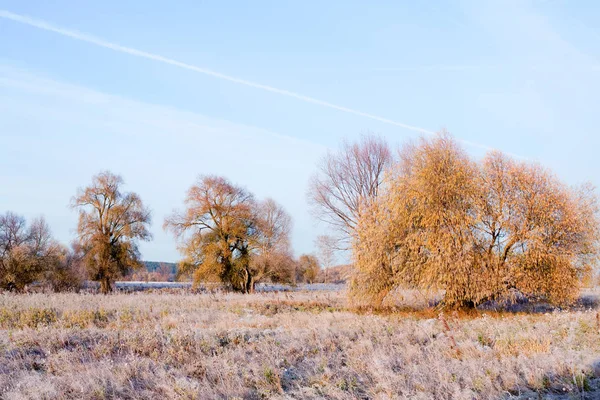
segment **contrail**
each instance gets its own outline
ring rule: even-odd
[[[250,81],[224,74],[211,70],[182,62],[156,54],[117,44],[80,32],[59,27],[45,21],[14,13],[0,9],[0,18],[6,19],[71,38],[77,40],[123,53],[171,65],[242,85],[293,98],[309,103],[329,108],[370,119],[409,130],[429,135],[435,134],[436,132],[419,127],[406,124],[376,115],[349,108],[283,89]],[[491,150],[491,147],[467,141],[460,140],[470,146]]]
[[[114,43],[89,35],[77,31],[61,28],[44,21],[4,10],[0,10],[0,17],[24,24],[44,30],[49,31],[78,40],[123,53],[168,64],[239,84],[294,98],[310,103],[338,110],[344,112],[368,118],[381,122],[397,126],[414,131],[427,134],[434,134],[434,132],[426,129],[401,123],[396,121],[334,104],[297,93],[227,75],[208,69],[185,63],[155,54],[124,46]]]

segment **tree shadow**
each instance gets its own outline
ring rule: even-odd
[[[558,306],[541,299],[531,299],[518,293],[506,299],[495,301],[489,301],[478,306],[477,309],[483,311],[492,311],[514,313],[529,313],[534,314],[547,313],[557,311],[577,311],[596,310],[600,308],[600,292],[593,290],[589,290],[581,293],[578,299],[572,304],[564,306]]]

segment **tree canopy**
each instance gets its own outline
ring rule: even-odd
[[[317,278],[321,270],[321,266],[319,260],[316,256],[309,254],[302,254],[298,259],[297,263],[296,278],[297,282],[302,282],[311,284],[317,281]]]
[[[148,229],[151,219],[151,213],[143,204],[141,198],[134,192],[124,192],[120,189],[125,181],[119,176],[106,171],[93,177],[91,185],[77,191],[77,195],[72,199],[71,207],[79,211],[79,220],[77,230],[79,244],[83,253],[83,259],[91,279],[100,282],[102,292],[107,293],[112,290],[112,284],[115,279],[131,269],[141,267],[140,257],[138,247],[138,240],[151,240],[151,235]]]
[[[517,291],[529,297],[542,297],[556,304],[569,302],[576,296],[581,277],[597,262],[599,236],[597,203],[591,187],[569,188],[548,171],[536,164],[514,160],[498,152],[491,152],[480,162],[473,161],[447,133],[404,147],[396,164],[391,168],[383,192],[359,221],[353,250],[357,270],[353,279],[351,293],[355,300],[381,305],[392,291],[403,287],[432,288],[444,290],[444,304],[457,307],[473,306]]]
[[[164,228],[172,232],[180,242],[180,249],[184,257],[180,265],[182,271],[192,271],[196,283],[211,281],[223,282],[234,290],[248,293],[253,291],[257,282],[268,277],[273,280],[282,279],[293,275],[290,271],[293,267],[289,247],[289,231],[291,227],[291,218],[273,199],[258,203],[252,194],[245,189],[230,183],[226,178],[215,176],[201,176],[188,192],[185,201],[185,210],[175,212],[165,220]]]

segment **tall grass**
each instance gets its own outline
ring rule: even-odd
[[[224,398],[315,398],[481,399],[557,395],[593,398],[597,394],[600,353],[600,333],[595,308],[532,314],[480,313],[463,318],[451,313],[438,315],[434,312],[377,314],[357,313],[348,310],[344,293],[337,292],[196,295],[150,293],[102,295],[70,294],[0,295],[0,399],[131,398],[178,398],[201,399]]]

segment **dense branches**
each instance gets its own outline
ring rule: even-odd
[[[151,235],[148,229],[151,219],[150,211],[145,208],[139,196],[134,193],[124,193],[120,190],[123,183],[122,178],[109,172],[102,172],[94,177],[91,185],[83,189],[79,189],[76,196],[72,199],[71,206],[79,211],[78,234],[79,244],[83,252],[83,258],[91,279],[101,282],[101,292],[106,293],[112,289],[112,282],[118,277],[130,269],[140,267],[139,254],[137,240],[150,240]]]
[[[164,228],[171,231],[180,241],[184,258],[180,265],[183,270],[193,271],[195,282],[212,281],[223,282],[234,290],[248,293],[253,291],[256,283],[260,280],[268,277],[274,280],[284,280],[292,276],[293,264],[289,247],[289,233],[291,226],[291,217],[276,203],[270,199],[263,202],[256,202],[252,194],[242,188],[232,184],[224,178],[215,176],[199,177],[198,182],[190,188],[185,200],[186,209],[182,212],[176,212],[165,220]]]
[[[26,286],[36,282],[48,281],[53,282],[56,278],[56,272],[60,270],[69,275],[71,270],[67,264],[68,250],[53,239],[49,227],[43,218],[34,219],[28,228],[24,218],[11,212],[0,215],[0,289],[22,291]]]
[[[366,207],[377,196],[386,168],[392,160],[391,152],[387,144],[383,139],[373,136],[363,136],[359,142],[352,144],[344,142],[342,148],[336,153],[328,153],[321,161],[318,172],[311,179],[308,195],[314,215],[331,226],[336,232],[341,240],[341,248],[354,233],[360,217],[362,208]]]
[[[472,162],[447,134],[428,140],[423,139],[418,145],[406,146],[401,153],[400,160],[390,173],[390,179],[385,191],[361,218],[354,250],[357,269],[352,288],[355,299],[365,299],[374,304],[381,304],[389,292],[401,286],[436,288],[445,290],[445,303],[452,306],[472,306],[487,300],[496,299],[514,290],[531,297],[544,297],[554,303],[571,301],[577,292],[579,279],[596,260],[599,239],[596,200],[589,188],[576,191],[567,187],[549,172],[536,165],[515,161],[497,152],[491,153],[480,163]]]
[[[291,216],[274,200],[270,198],[256,204],[255,217],[257,229],[251,243],[253,249],[250,264],[251,273],[255,282],[267,279],[273,282],[289,283],[295,281],[294,272],[295,266],[290,243],[290,233],[292,226]]]

